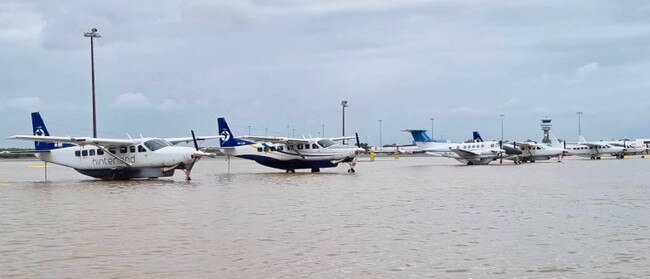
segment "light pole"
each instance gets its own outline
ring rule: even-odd
[[[250,137],[251,133],[251,125],[248,125],[248,134]]]
[[[292,137],[295,138],[295,128],[292,128]]]
[[[505,114],[501,114],[500,116],[499,114],[501,121],[501,142],[503,142],[504,138],[504,134],[503,130],[504,124],[504,120]]]
[[[434,133],[434,118],[430,118],[431,122],[431,137],[433,141]]]
[[[578,128],[579,136],[581,136],[581,116],[583,112],[579,112],[581,111],[575,113],[578,115]]]
[[[344,100],[342,102],[341,100],[342,110],[342,136],[345,137],[345,108],[348,107],[348,101]],[[345,140],[343,140],[342,143],[345,144]]]
[[[381,149],[382,145],[382,121],[380,118],[379,123],[379,146]]]
[[[101,35],[98,33],[96,28],[92,28],[90,32],[84,33],[84,37],[89,37],[91,44],[91,68],[92,90],[92,102],[93,124],[93,138],[97,138],[96,117],[96,108],[95,85],[94,62],[94,38],[101,38]]]

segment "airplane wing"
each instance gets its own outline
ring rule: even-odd
[[[539,146],[535,143],[521,142],[520,142],[515,142],[514,144],[518,147],[536,147]],[[505,145],[506,145],[506,143],[502,144]]]
[[[338,141],[349,140],[356,139],[356,137],[354,136],[348,136],[344,137],[340,137],[332,138],[327,138],[333,141]]]
[[[586,146],[599,148],[603,146],[603,144],[600,144],[588,142],[582,142],[578,144],[583,145],[585,145]]]
[[[466,159],[471,159],[480,156],[480,154],[475,152],[461,149],[452,149],[452,152],[456,153],[459,156]]]
[[[240,138],[257,142],[265,142],[280,143],[284,143],[288,142],[289,138],[283,137],[277,137],[259,136],[240,136]]]
[[[296,144],[306,144],[314,140],[312,139],[307,139],[280,137],[276,137],[256,136],[241,136],[240,138],[257,142],[268,142],[275,143]]]
[[[34,141],[42,142],[55,143],[65,143],[81,145],[100,145],[104,146],[115,145],[127,145],[134,144],[134,140],[126,139],[116,139],[102,138],[80,137],[72,137],[50,136],[19,135],[15,135],[7,138],[8,139],[14,139]]]
[[[186,143],[193,142],[193,138],[191,137],[181,137],[179,138],[164,138],[164,140],[165,140],[175,145],[175,144],[182,143]],[[220,135],[219,135],[217,136],[200,136],[196,137],[197,142],[198,141],[202,141],[212,139],[220,139],[225,137]]]

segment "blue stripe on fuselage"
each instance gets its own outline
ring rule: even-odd
[[[291,169],[300,169],[323,168],[327,168],[336,167],[338,164],[333,163],[329,160],[301,160],[297,159],[287,160],[280,160],[272,158],[266,156],[254,155],[242,155],[237,157],[246,159],[253,160],[262,165],[273,168],[286,170]]]

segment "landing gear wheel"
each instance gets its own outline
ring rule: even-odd
[[[318,168],[312,168],[311,171],[313,173],[319,173],[320,171],[320,169]]]
[[[287,168],[286,173],[295,173],[295,169],[288,169]]]
[[[355,173],[356,171],[352,168],[350,168],[350,170],[349,168],[347,172],[350,173]]]
[[[470,161],[470,162],[467,163],[467,165],[472,166],[470,165],[474,165],[474,163]]]
[[[600,160],[602,158],[600,157],[596,157],[596,160]]]

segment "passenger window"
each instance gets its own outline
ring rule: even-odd
[[[277,150],[282,151],[283,151],[283,146],[279,146],[278,145]]]
[[[135,146],[129,146],[129,152],[131,153],[135,153],[136,151],[136,150]]]
[[[268,152],[270,150],[269,147],[264,147],[263,150],[264,152]]]
[[[95,149],[91,149],[90,151],[89,149],[89,155],[91,156],[95,156]]]
[[[257,150],[258,152],[262,152],[263,150],[263,148],[262,147],[258,147]]]
[[[313,145],[312,143],[312,149],[319,149],[318,145],[314,143]]]
[[[76,152],[75,150],[75,156],[79,157],[80,155],[81,157],[81,151],[77,150]]]
[[[146,152],[146,149],[141,145],[139,145],[138,148],[138,152]]]
[[[305,149],[310,149],[310,144],[305,144]]]
[[[287,150],[293,150],[293,146],[289,145],[287,146]]]
[[[115,154],[116,154],[116,148],[115,147],[111,147],[108,149],[110,153]]]
[[[299,150],[303,149],[303,145],[302,144],[298,144],[297,147],[298,151]]]
[[[100,156],[104,154],[104,151],[101,149],[97,149],[97,155],[101,155]]]
[[[82,156],[88,156],[88,150],[82,150]]]
[[[120,149],[120,153],[127,153],[127,147],[125,146],[121,146]]]

